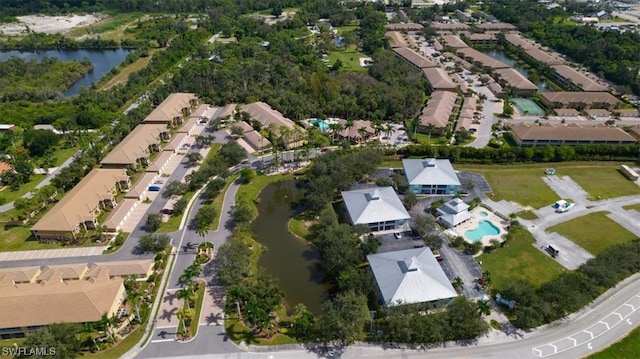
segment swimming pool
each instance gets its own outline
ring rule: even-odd
[[[491,222],[486,220],[483,220],[479,222],[478,228],[473,230],[469,230],[464,233],[466,238],[472,241],[477,242],[481,240],[484,236],[493,235],[497,235],[500,233],[500,229]]]
[[[329,128],[329,124],[325,121],[320,119],[314,118],[312,119],[310,119],[310,123],[315,126],[317,127],[323,132],[327,131]]]
[[[482,211],[478,214],[482,217],[487,217],[488,215],[488,213],[484,211]]]

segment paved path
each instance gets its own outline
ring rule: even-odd
[[[81,153],[81,151],[78,151],[75,153],[52,172],[45,177],[42,181],[35,186],[34,191],[44,186],[49,184],[55,175],[62,169],[69,166],[73,161],[77,155]],[[13,201],[0,206],[0,213],[8,211],[14,209],[14,201]],[[32,191],[31,191],[24,194],[21,198],[31,198],[33,195]]]
[[[43,259],[76,257],[89,256],[97,256],[103,254],[101,253],[109,247],[106,246],[98,246],[94,247],[83,247],[42,250],[23,251],[7,252],[0,252],[0,262]]]

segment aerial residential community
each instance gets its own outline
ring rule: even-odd
[[[607,1],[516,0],[482,1],[417,0],[398,2],[311,0],[250,1],[204,0],[112,2],[24,0],[0,4],[0,357],[113,358],[424,358],[632,358],[640,356],[640,36],[640,4],[635,0]]]

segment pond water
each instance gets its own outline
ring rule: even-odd
[[[508,65],[512,68],[516,70],[529,79],[529,74],[527,70],[523,67],[519,65],[515,59],[508,57],[504,51],[494,48],[478,48],[478,50],[493,58],[502,62]],[[545,81],[541,79],[540,81],[535,82],[531,81],[538,87],[538,92],[545,92],[552,91],[547,88]]]
[[[258,242],[267,247],[267,251],[260,257],[260,265],[279,280],[280,285],[285,293],[285,305],[290,313],[297,303],[303,303],[313,314],[320,314],[321,304],[327,295],[327,289],[323,282],[323,274],[318,267],[320,260],[320,253],[318,249],[307,242],[290,234],[288,230],[288,221],[295,213],[295,204],[304,197],[303,190],[296,187],[294,179],[267,185],[262,191],[259,197],[258,211],[259,215],[253,222],[252,227]]]
[[[113,68],[121,64],[132,50],[119,48],[120,49],[88,50],[84,49],[78,50],[56,50],[34,51],[0,51],[0,61],[4,61],[12,57],[18,57],[25,60],[35,59],[40,60],[45,57],[53,57],[65,62],[76,60],[80,61],[85,57],[89,59],[94,66],[94,69],[72,85],[63,93],[62,97],[67,97],[75,95],[79,93],[80,86],[85,86],[90,87],[92,83],[96,82]]]

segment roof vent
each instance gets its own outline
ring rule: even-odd
[[[379,200],[380,198],[380,194],[379,190],[376,190],[371,193],[367,193],[366,196],[368,201]]]
[[[426,167],[436,167],[436,159],[434,158],[428,158],[430,159],[425,159],[425,161],[423,161],[423,166]]]
[[[397,262],[403,274],[404,273],[413,272],[417,271],[417,268],[410,268],[407,262],[407,261],[402,260]]]

